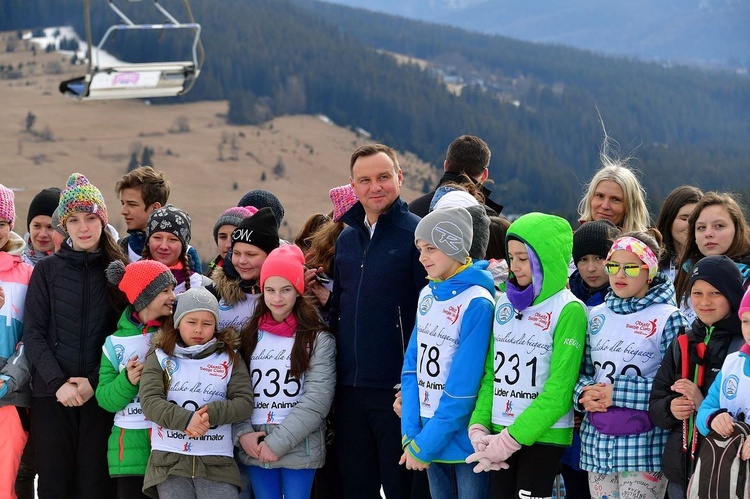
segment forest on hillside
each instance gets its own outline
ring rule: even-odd
[[[612,137],[622,143],[622,152],[633,155],[655,210],[669,191],[678,184],[691,183],[706,189],[749,189],[747,167],[750,154],[750,84],[748,77],[599,56],[575,49],[527,43],[382,15],[310,0],[220,0],[192,3],[195,18],[202,24],[206,61],[194,90],[173,102],[228,99],[230,121],[239,124],[261,123],[275,116],[298,113],[325,114],[338,124],[368,130],[374,139],[416,154],[439,167],[450,140],[463,133],[480,135],[493,150],[491,169],[496,199],[511,212],[542,210],[572,218],[584,184],[596,168],[603,134],[599,113]],[[0,4],[0,30],[13,30],[67,24],[84,34],[82,3],[77,0],[10,0]],[[425,59],[434,67],[449,67],[476,78],[457,95],[448,91],[434,71],[399,64],[382,50]],[[114,48],[121,57],[171,50],[169,41],[149,40]],[[94,40],[116,19],[103,2],[93,2]],[[179,12],[179,2],[161,2]]]

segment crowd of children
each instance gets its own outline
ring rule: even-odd
[[[189,212],[169,204],[170,186],[163,173],[144,166],[124,176],[116,185],[129,235],[119,240],[113,235],[102,193],[80,173],[71,174],[64,189],[42,190],[29,205],[26,237],[17,236],[14,192],[0,184],[0,427],[0,497],[34,497],[33,476],[38,475],[39,498],[211,498],[306,499],[314,495],[330,450],[329,418],[336,394],[337,338],[329,331],[327,303],[334,275],[333,246],[344,225],[339,219],[359,201],[349,185],[331,189],[334,212],[310,220],[294,244],[278,239],[284,207],[270,191],[253,190],[218,216],[212,232],[219,253],[205,266],[190,243],[192,230]],[[482,204],[476,189],[450,184],[440,187],[412,236],[427,278],[418,299],[415,325],[404,352],[401,382],[394,407],[401,418],[401,465],[427,477],[428,489],[411,496],[456,499],[551,497],[556,476],[563,474],[567,497],[683,499],[707,434],[728,438],[750,410],[750,294],[745,292],[750,271],[750,234],[739,204],[730,196],[682,186],[668,196],[658,229],[649,229],[638,180],[620,166],[607,165],[595,176],[581,204],[582,225],[574,231],[564,218],[531,212],[510,223]],[[750,459],[750,438],[738,454]]]

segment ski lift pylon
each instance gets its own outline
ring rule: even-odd
[[[152,0],[155,7],[168,21],[160,24],[136,24],[114,4],[114,0],[106,0],[109,6],[123,22],[109,27],[96,46],[92,43],[89,0],[84,0],[86,32],[88,52],[88,70],[86,75],[62,82],[59,89],[63,94],[83,100],[94,100],[169,97],[183,95],[191,89],[199,75],[204,57],[203,48],[200,39],[201,25],[195,22],[187,0],[182,0],[189,22],[180,22],[156,0]],[[191,49],[191,60],[185,60],[138,63],[104,63],[100,55],[107,41],[120,31],[164,32],[168,30],[187,30],[193,32],[193,41]],[[127,0],[131,2],[140,2],[140,0]]]

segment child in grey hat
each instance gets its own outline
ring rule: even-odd
[[[489,473],[472,473],[471,466],[463,462],[473,451],[468,432],[469,419],[476,402],[490,340],[494,302],[494,283],[491,274],[486,271],[487,261],[474,263],[469,255],[473,237],[472,215],[462,206],[434,210],[420,221],[415,231],[415,242],[420,252],[420,260],[427,272],[429,282],[420,293],[416,324],[406,351],[402,376],[402,428],[404,453],[400,461],[410,470],[426,470],[433,498],[447,497],[445,492],[454,490],[471,491],[469,497],[489,497]]]
[[[247,366],[234,351],[239,345],[238,334],[232,329],[216,331],[219,310],[216,298],[206,288],[191,288],[178,297],[172,325],[166,324],[153,339],[153,353],[149,354],[142,374],[139,394],[144,416],[152,421],[151,450],[142,490],[151,497],[210,497],[237,498],[242,483],[234,455],[232,424],[248,419],[253,409],[253,390]]]

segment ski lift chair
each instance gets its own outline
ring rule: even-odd
[[[92,47],[89,13],[89,0],[85,0],[87,40],[89,55],[88,71],[86,75],[62,82],[59,89],[63,94],[83,100],[98,100],[167,97],[182,95],[191,89],[199,75],[203,60],[203,49],[200,39],[201,26],[195,23],[187,1],[183,0],[190,22],[184,23],[180,22],[167,11],[157,0],[153,0],[154,6],[169,20],[165,24],[135,24],[114,4],[113,0],[107,0],[110,7],[125,23],[110,26],[96,47]],[[100,52],[108,40],[121,31],[163,32],[169,30],[188,30],[193,32],[192,60],[136,63],[119,62],[115,63],[105,63],[100,60]]]

